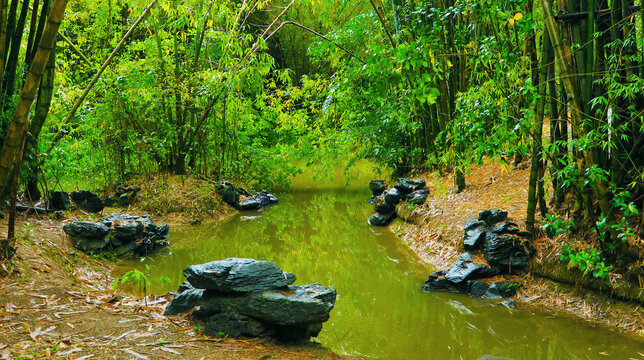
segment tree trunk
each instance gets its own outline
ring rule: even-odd
[[[538,200],[537,195],[543,195],[543,186],[541,182],[542,168],[542,142],[543,120],[546,100],[546,90],[547,64],[553,60],[548,58],[548,48],[552,47],[548,32],[544,32],[542,39],[542,60],[540,68],[536,62],[536,48],[532,50],[535,54],[530,58],[535,60],[532,63],[533,84],[538,84],[538,89],[539,99],[537,104],[536,115],[532,131],[533,142],[528,194],[528,201],[526,219],[526,227],[528,231],[534,232],[535,216],[535,212]],[[541,191],[537,191],[537,187],[540,182]],[[544,79],[544,81],[539,82],[539,79]]]
[[[24,153],[26,156],[26,166],[28,170],[27,189],[27,194],[32,201],[40,200],[41,195],[38,189],[38,177],[40,173],[40,162],[38,158],[37,147],[38,138],[49,111],[53,94],[55,72],[56,50],[54,46],[49,57],[41,82],[36,103],[34,115],[30,123],[28,136],[25,145]]]
[[[29,123],[28,114],[35,97],[37,89],[46,66],[51,50],[54,46],[57,33],[67,4],[67,0],[54,0],[41,41],[40,42],[27,78],[23,87],[19,102],[14,112],[8,132],[5,137],[2,149],[0,153],[0,187],[4,188],[17,151],[24,133],[27,129],[25,124]]]
[[[18,21],[15,28],[13,37],[11,40],[11,45],[4,80],[4,90],[5,96],[9,99],[12,97],[15,89],[15,85],[16,73],[18,65],[18,60],[22,38],[24,31],[24,27],[29,7],[29,0],[25,0],[23,3]]]

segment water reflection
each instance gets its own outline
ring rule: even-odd
[[[510,311],[500,306],[492,306],[489,302],[447,293],[427,294],[420,292],[419,288],[429,271],[405,245],[386,229],[374,229],[365,223],[372,209],[365,201],[369,194],[364,191],[314,190],[280,195],[280,205],[255,213],[244,213],[219,226],[204,225],[172,229],[171,245],[151,263],[153,277],[166,276],[173,280],[170,287],[155,283],[153,292],[173,291],[184,278],[181,272],[188,265],[235,256],[269,260],[298,276],[296,284],[319,283],[336,288],[339,295],[336,305],[318,340],[335,351],[371,358],[396,359],[475,359],[486,353],[518,359],[605,359],[601,352],[607,353],[609,358],[643,358],[644,344],[639,340],[592,327],[578,320],[527,311]],[[125,270],[140,265],[135,262],[122,264]]]

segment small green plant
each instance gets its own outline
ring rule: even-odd
[[[114,279],[112,286],[113,289],[116,289],[119,285],[130,284],[136,284],[139,288],[139,292],[143,294],[145,303],[147,306],[147,288],[151,285],[151,281],[149,277],[143,272],[137,269],[132,269],[124,274],[119,278]],[[149,274],[150,269],[149,265],[144,264],[146,270]],[[145,258],[141,258],[141,262],[145,261]]]
[[[570,268],[578,268],[585,274],[591,274],[594,278],[606,280],[609,278],[609,274],[612,269],[611,265],[607,267],[601,258],[601,253],[594,248],[588,249],[575,250],[566,244],[561,247],[561,261],[567,261]],[[610,288],[610,284],[607,280],[607,284]]]
[[[32,223],[28,222],[25,222],[22,227],[21,231],[22,239],[26,241],[30,240],[31,236],[32,236],[34,231],[34,227]]]
[[[545,231],[547,236],[551,239],[563,234],[570,234],[572,230],[576,229],[575,223],[573,219],[566,221],[560,216],[556,214],[546,214],[546,221],[541,225],[541,229]]]

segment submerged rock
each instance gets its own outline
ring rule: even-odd
[[[397,213],[393,212],[392,213],[387,215],[377,214],[373,214],[368,220],[368,224],[375,226],[385,226],[387,225],[396,218],[396,214]]]
[[[504,298],[512,296],[516,293],[517,289],[522,285],[516,281],[506,280],[502,280],[504,281],[499,281],[492,284],[487,291],[483,296],[487,298]]]
[[[329,319],[329,313],[335,304],[336,290],[316,284],[301,286],[286,286],[295,280],[295,276],[282,270],[271,262],[239,258],[229,259],[191,266],[183,271],[189,282],[182,284],[174,299],[167,305],[165,314],[174,314],[193,310],[193,316],[204,324],[205,334],[216,335],[222,332],[234,337],[265,337],[285,341],[307,341],[312,336],[316,336],[322,328],[322,323]]]

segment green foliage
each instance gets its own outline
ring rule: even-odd
[[[560,235],[565,234],[571,234],[571,232],[577,228],[573,219],[565,220],[558,214],[546,214],[546,219],[541,226],[541,229],[545,231],[547,236],[552,239]]]
[[[610,271],[614,268],[610,266],[606,266],[600,256],[600,252],[593,248],[589,249],[574,250],[574,249],[566,245],[561,247],[561,261],[568,261],[568,266],[572,268],[579,268],[585,275],[590,274],[595,278],[606,280],[609,278]],[[610,286],[609,282],[606,283]]]

